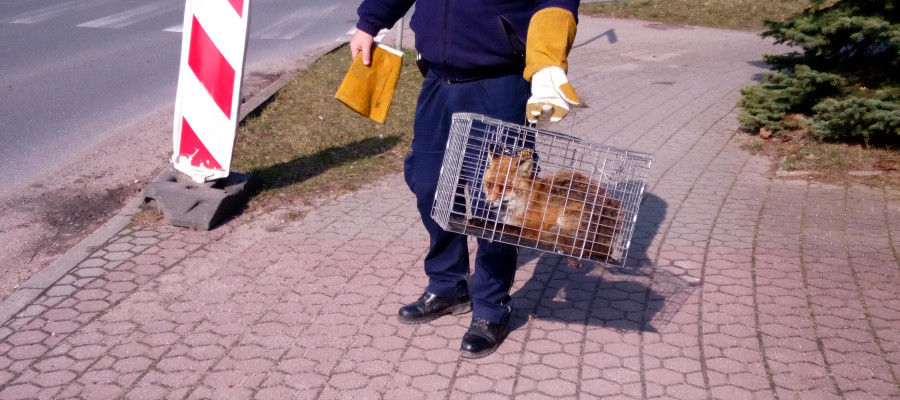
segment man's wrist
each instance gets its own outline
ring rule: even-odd
[[[356,27],[357,29],[366,33],[374,37],[380,30],[380,28],[361,19],[357,22]]]

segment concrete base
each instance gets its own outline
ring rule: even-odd
[[[249,174],[232,173],[226,178],[199,184],[195,183],[186,175],[169,166],[144,189],[145,201],[154,201],[157,208],[164,213],[167,220],[172,225],[192,228],[200,230],[209,230],[217,226],[220,222],[233,213],[247,201],[246,186],[250,178]]]

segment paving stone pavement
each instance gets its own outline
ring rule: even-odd
[[[513,331],[498,352],[481,360],[460,359],[457,349],[471,315],[442,318],[430,324],[407,326],[396,322],[396,309],[417,297],[425,283],[421,264],[427,240],[401,176],[392,176],[293,219],[286,210],[241,218],[213,232],[196,232],[168,227],[131,226],[122,230],[47,289],[34,302],[0,325],[0,399],[39,398],[259,398],[417,398],[792,399],[900,399],[900,299],[898,295],[900,191],[771,178],[772,162],[741,150],[734,132],[738,90],[764,72],[759,55],[782,50],[749,33],[583,17],[572,58],[571,79],[588,105],[556,129],[613,145],[653,152],[657,158],[642,206],[629,263],[624,267],[569,268],[556,256],[523,251],[513,291]]]

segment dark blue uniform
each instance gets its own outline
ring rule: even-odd
[[[453,112],[471,112],[518,124],[524,123],[525,106],[530,93],[530,84],[522,78],[524,41],[530,19],[534,12],[547,7],[566,8],[576,16],[579,0],[364,0],[358,9],[359,19],[357,28],[374,36],[380,29],[391,27],[415,2],[416,8],[410,23],[416,35],[416,49],[429,66],[417,104],[412,148],[404,167],[406,181],[411,191],[416,195],[418,208],[424,225],[430,236],[430,247],[425,259],[425,271],[429,279],[427,291],[441,297],[457,297],[458,283],[469,275],[469,261],[466,236],[442,230],[430,216]],[[504,324],[511,310],[505,303],[514,278],[517,250],[514,246],[479,239],[475,262],[474,284],[471,290],[474,317]]]
[[[534,12],[550,7],[557,7],[569,10],[577,19],[578,0],[364,0],[358,9],[359,20],[356,28],[374,36],[381,29],[391,27],[415,2],[416,8],[409,24],[415,33],[417,50],[423,58],[432,64],[469,71],[521,63],[521,54],[516,43],[511,43],[508,31],[503,25],[508,25],[518,40],[524,43],[529,22]]]

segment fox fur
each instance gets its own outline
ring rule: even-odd
[[[580,173],[572,171],[562,171],[540,178],[535,171],[535,160],[530,151],[524,150],[512,155],[491,155],[484,173],[482,184],[486,198],[493,208],[507,207],[502,222],[507,225],[520,227],[522,237],[541,245],[551,246],[557,251],[581,259],[607,260],[609,256],[613,239],[621,228],[620,203],[606,195],[606,190],[596,181]]]

